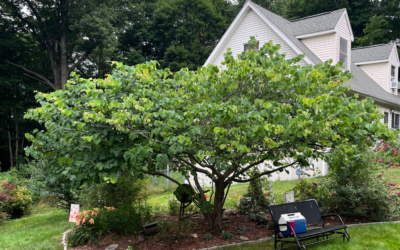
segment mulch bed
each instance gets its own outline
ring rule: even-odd
[[[244,236],[249,240],[255,240],[269,237],[274,235],[274,231],[270,228],[271,222],[269,213],[267,216],[269,221],[267,226],[259,226],[247,216],[232,212],[224,217],[228,220],[224,222],[225,228],[223,229],[233,234],[233,239],[223,239],[221,235],[213,234],[211,241],[206,241],[203,237],[204,234],[211,234],[209,228],[204,219],[200,214],[197,218],[192,218],[192,221],[197,225],[190,235],[186,237],[178,239],[161,239],[156,235],[149,237],[145,237],[141,235],[138,237],[128,236],[124,236],[113,234],[106,235],[101,241],[101,245],[97,246],[90,244],[86,244],[77,248],[72,249],[75,250],[104,250],[108,245],[117,244],[120,246],[116,250],[126,250],[128,246],[132,246],[136,250],[192,250],[243,242],[240,238],[240,236]],[[367,222],[355,218],[347,217],[342,217],[345,224],[354,224]],[[327,226],[340,224],[340,221],[335,217],[328,217],[324,219]],[[177,220],[176,216],[165,215],[165,216],[158,220]],[[249,229],[240,235],[236,233],[238,227],[245,227]],[[195,233],[197,238],[193,237]]]

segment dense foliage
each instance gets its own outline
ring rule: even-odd
[[[95,244],[99,244],[99,238],[106,233],[112,232],[123,235],[136,235],[142,230],[142,226],[152,220],[151,211],[152,211],[151,206],[141,206],[137,205],[125,205],[117,209],[113,207],[94,208],[91,210],[84,211],[76,215],[77,223],[76,221],[76,226],[68,235],[68,246],[75,247],[81,245],[87,242],[90,242]]]
[[[385,174],[388,168],[395,167],[393,162],[398,162],[397,152],[395,147],[383,142],[377,146],[372,148],[366,147],[355,154],[351,156],[340,150],[335,150],[330,154],[329,163],[330,169],[329,178],[317,183],[311,183],[306,180],[302,180],[295,188],[295,195],[298,200],[316,199],[321,208],[324,213],[337,213],[347,216],[364,219],[368,221],[388,221],[400,218],[400,185],[395,183],[388,183],[385,178]],[[392,162],[388,163],[383,160],[386,158],[391,158]],[[393,157],[387,156],[388,151]]]
[[[112,183],[109,181],[102,181],[99,183],[94,183],[89,187],[80,188],[82,189],[79,199],[80,199],[79,203],[86,207],[94,208],[97,207],[103,207],[105,206],[118,208],[127,205],[131,205],[137,202],[141,192],[145,185],[145,181],[139,180],[125,171],[118,179],[117,183]]]

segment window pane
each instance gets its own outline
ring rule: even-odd
[[[398,130],[399,126],[399,121],[400,115],[399,114],[395,114],[395,128],[397,128]]]
[[[396,72],[396,67],[395,66],[391,66],[391,81],[397,81],[396,76],[395,78],[396,75],[395,70]]]
[[[346,39],[340,38],[340,53],[343,53],[347,55],[347,51],[348,47],[346,46],[348,46],[347,42],[348,42]]]
[[[384,119],[384,123],[387,124],[388,124],[388,112],[384,112],[384,116],[385,114]]]
[[[245,44],[244,47],[244,51],[247,51],[249,49],[249,45],[247,44]]]

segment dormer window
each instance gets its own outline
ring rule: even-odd
[[[396,67],[395,66],[391,66],[391,81],[393,82],[397,81],[396,78],[396,73],[395,75]]]
[[[348,41],[345,39],[341,37],[340,40],[340,48],[339,61],[343,62],[344,64],[344,69],[346,70],[348,69],[347,65],[348,51]]]
[[[245,44],[244,45],[244,51],[246,51],[250,49],[250,45],[247,43]],[[255,46],[255,50],[259,50],[259,41],[257,41],[257,44]]]

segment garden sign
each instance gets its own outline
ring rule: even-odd
[[[284,203],[289,203],[294,202],[294,191],[288,191],[290,192],[286,192],[284,198]]]
[[[70,214],[69,218],[69,222],[76,222],[76,215],[79,214],[80,210],[80,206],[77,204],[71,204]]]

